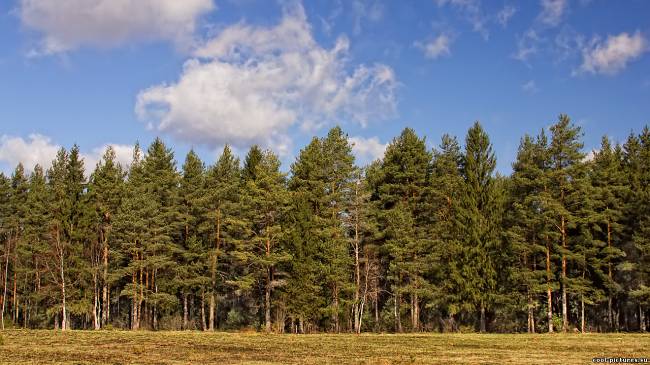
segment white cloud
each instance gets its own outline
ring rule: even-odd
[[[498,23],[504,27],[506,27],[510,20],[515,14],[517,10],[514,6],[510,5],[505,5],[497,14],[496,18]]]
[[[543,24],[550,26],[557,26],[563,19],[568,9],[568,0],[541,0],[541,4],[542,10],[538,18]]]
[[[528,93],[534,94],[535,93],[539,91],[539,89],[536,84],[534,80],[530,80],[522,85],[522,90]]]
[[[614,36],[609,35],[604,42],[597,38],[594,38],[591,43],[582,49],[583,62],[578,71],[595,74],[598,73],[612,75],[617,73],[625,68],[629,62],[641,56],[644,52],[648,51],[648,43],[641,33],[638,31],[632,35],[625,32]]]
[[[373,22],[377,22],[383,19],[384,11],[384,6],[381,2],[377,1],[369,2],[365,0],[354,0],[352,4],[352,9],[354,20],[353,33],[356,35],[360,34],[362,30],[362,20],[365,20]]]
[[[11,171],[18,163],[22,163],[26,171],[32,171],[37,164],[46,169],[50,167],[58,151],[62,147],[58,144],[54,143],[50,137],[39,134],[31,134],[26,138],[4,135],[0,139],[0,161],[5,163]],[[91,173],[109,145],[115,150],[117,162],[125,166],[129,165],[132,159],[133,145],[106,144],[93,149],[87,153],[82,152],[81,155],[84,161],[86,176]]]
[[[4,135],[0,139],[0,161],[6,162],[12,170],[18,163],[22,162],[26,170],[30,171],[38,164],[45,168],[49,167],[57,152],[60,146],[52,143],[51,138],[38,134],[30,134],[27,139]]]
[[[135,109],[137,116],[155,130],[169,134],[188,142],[217,146],[228,143],[240,148],[256,143],[278,150],[278,146],[287,149],[291,142],[290,133],[296,125],[311,131],[335,121],[346,120],[357,122],[364,126],[372,120],[381,120],[395,115],[396,103],[394,94],[397,84],[393,70],[384,64],[360,65],[350,71],[347,67],[349,43],[348,38],[340,37],[332,49],[324,49],[314,39],[303,9],[298,3],[285,7],[282,21],[274,27],[258,27],[241,23],[228,27],[195,51],[194,58],[186,61],[178,82],[153,86],[139,93]]]
[[[350,137],[349,139],[352,144],[352,150],[356,157],[358,163],[363,165],[371,162],[377,159],[382,158],[388,144],[382,143],[379,141],[378,137],[373,137],[367,138],[356,136],[358,137]]]
[[[480,34],[486,41],[489,37],[489,32],[487,28],[488,19],[483,14],[481,8],[481,0],[434,0],[440,8],[441,7],[449,5],[457,9],[462,15],[472,26],[474,31]]]
[[[538,34],[536,30],[532,28],[530,28],[521,36],[517,38],[517,49],[512,57],[518,60],[523,62],[527,62],[530,57],[538,52],[538,46],[542,39]]]
[[[38,48],[32,51],[32,55],[60,53],[84,46],[111,47],[122,45],[130,41],[166,40],[174,42],[178,47],[189,49],[199,17],[215,8],[212,0],[47,0],[20,0],[18,12],[23,25],[42,34],[42,38]]]
[[[133,155],[134,145],[108,144],[102,145],[104,146],[94,148],[88,153],[82,153],[82,155],[87,174],[91,173],[95,168],[98,162],[102,159],[107,148],[111,146],[115,153],[115,159],[121,166],[125,168],[130,165],[133,159]]]
[[[450,55],[450,47],[452,40],[447,34],[442,34],[429,42],[424,43],[420,42],[416,42],[415,46],[421,49],[424,53],[426,57],[431,59],[435,59],[442,56],[446,56]]]

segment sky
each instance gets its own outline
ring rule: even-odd
[[[10,173],[19,161],[30,171],[36,163],[48,167],[58,148],[79,144],[87,167],[92,170],[108,145],[114,146],[119,160],[128,165],[136,141],[145,147],[159,136],[173,149],[180,168],[188,150],[193,149],[210,165],[227,143],[242,157],[253,143],[277,152],[286,170],[313,136],[323,136],[334,125],[340,125],[354,144],[353,150],[361,166],[381,156],[387,144],[406,127],[412,127],[434,149],[445,132],[457,136],[462,143],[467,129],[478,119],[492,138],[499,173],[509,174],[520,139],[525,133],[534,134],[554,123],[562,112],[584,129],[585,153],[599,146],[603,134],[618,143],[650,122],[650,1],[642,0],[489,0],[280,0],[7,0],[0,2],[0,171]]]

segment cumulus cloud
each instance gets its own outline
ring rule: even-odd
[[[542,0],[541,3],[542,10],[538,18],[542,23],[551,26],[556,26],[560,24],[564,17],[567,11],[568,7],[568,0]]]
[[[381,120],[395,115],[396,103],[394,92],[398,84],[392,69],[384,64],[360,65],[350,69],[348,59],[349,40],[341,36],[330,50],[322,47],[314,40],[302,6],[294,3],[284,8],[284,14],[280,23],[270,27],[251,26],[242,22],[224,29],[215,37],[196,49],[192,59],[186,61],[178,81],[170,84],[163,83],[141,91],[137,96],[135,112],[151,129],[170,134],[182,140],[214,147],[227,143],[243,148],[255,142],[278,150],[278,146],[287,149],[291,142],[290,135],[295,125],[306,131],[312,131],[334,121],[349,120],[365,126],[372,120]]]
[[[602,74],[614,75],[624,69],[631,61],[640,57],[644,52],[648,51],[648,42],[639,31],[631,35],[624,32],[618,35],[610,36],[604,41],[598,38],[594,38],[590,44],[582,49],[583,62],[578,71],[583,73]]]
[[[22,25],[43,35],[37,50],[33,50],[33,55],[61,53],[83,46],[112,47],[122,45],[129,41],[164,40],[173,41],[178,47],[187,48],[191,45],[198,18],[215,8],[212,0],[47,0],[20,0],[18,12]]]
[[[61,146],[53,142],[50,137],[39,134],[31,134],[26,138],[4,135],[0,139],[0,162],[4,162],[9,169],[13,169],[18,163],[22,163],[24,167],[27,171],[32,171],[37,164],[46,169],[50,167],[52,162]],[[133,145],[107,144],[104,145],[93,149],[89,152],[81,153],[86,171],[87,175],[91,173],[102,157],[108,146],[112,146],[116,154],[116,159],[122,166],[126,166],[131,163],[133,152]]]
[[[4,135],[0,139],[0,160],[8,164],[11,168],[15,167],[18,163],[22,162],[25,168],[31,171],[35,165],[39,164],[43,167],[49,167],[60,146],[53,143],[50,137],[38,134],[30,134],[27,139]]]
[[[416,42],[415,46],[421,49],[424,53],[426,58],[435,59],[442,56],[446,56],[450,55],[450,47],[452,40],[449,36],[445,34],[441,34],[430,42]]]
[[[358,162],[363,165],[371,162],[377,159],[382,158],[386,149],[387,144],[381,143],[378,137],[373,137],[367,138],[356,136],[358,137],[350,137],[349,139],[352,144],[352,150],[355,155]]]

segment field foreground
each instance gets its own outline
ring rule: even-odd
[[[246,333],[156,332],[100,331],[70,331],[66,333],[43,330],[9,330],[1,332],[3,340],[0,346],[0,364],[175,364],[240,363],[257,364],[266,363],[289,364],[416,364],[465,363],[524,364],[589,364],[593,357],[650,357],[650,335],[632,334],[572,334],[568,335],[484,334],[375,334],[353,335],[349,334],[277,335]]]

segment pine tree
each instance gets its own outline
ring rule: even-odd
[[[613,328],[613,302],[615,297],[620,294],[622,289],[617,279],[616,267],[620,264],[625,254],[622,248],[622,223],[623,217],[624,199],[627,194],[622,165],[622,151],[618,146],[613,149],[608,138],[603,137],[600,150],[594,156],[592,167],[591,181],[594,191],[594,203],[593,211],[596,231],[594,235],[597,243],[602,247],[602,255],[600,263],[604,266],[603,270],[606,274],[605,285],[607,289],[607,318],[609,327]],[[585,195],[585,199],[589,199],[590,195]]]
[[[112,251],[116,250],[110,246],[113,240],[113,224],[123,197],[123,187],[125,175],[122,168],[117,161],[114,149],[109,146],[91,176],[88,184],[87,199],[91,209],[94,214],[93,231],[97,238],[96,252],[98,256],[96,260],[97,270],[94,274],[94,279],[96,283],[96,298],[94,302],[95,307],[93,314],[100,319],[95,324],[96,330],[106,325],[110,319],[110,292],[111,281],[109,277],[109,271]]]
[[[48,295],[48,278],[44,275],[47,269],[48,256],[50,253],[50,217],[48,188],[44,172],[41,166],[36,165],[29,179],[29,191],[27,203],[28,216],[25,231],[25,239],[30,243],[31,265],[33,284],[32,291],[29,297],[29,305],[32,309],[28,313],[31,322],[38,325],[46,321],[46,313],[39,310],[50,308],[55,304],[52,302],[54,295]]]
[[[554,217],[552,224],[556,229],[553,237],[559,241],[561,261],[561,274],[560,278],[562,305],[562,329],[565,333],[569,329],[568,308],[568,294],[569,288],[572,284],[572,280],[568,275],[569,269],[568,265],[570,260],[575,258],[570,246],[570,230],[576,229],[578,222],[576,212],[580,209],[580,205],[583,198],[579,188],[581,179],[585,179],[585,168],[582,162],[584,155],[581,151],[583,145],[580,139],[582,134],[580,127],[574,126],[567,115],[560,115],[557,123],[551,127],[552,137],[548,152],[549,162],[548,179],[549,199],[546,203],[548,208],[552,213]]]
[[[226,145],[216,164],[208,169],[205,182],[206,193],[202,201],[204,213],[204,222],[200,229],[208,238],[205,243],[213,243],[205,247],[211,252],[208,256],[209,260],[208,266],[210,271],[210,284],[207,288],[207,294],[209,298],[209,314],[206,327],[211,331],[215,329],[218,285],[226,284],[218,282],[218,278],[223,276],[219,269],[220,261],[226,253],[225,249],[227,245],[232,245],[237,234],[242,231],[243,222],[238,217],[239,211],[237,205],[239,201],[239,190],[241,173],[238,159],[232,154],[230,147]]]
[[[278,271],[278,266],[282,263],[288,261],[291,257],[280,244],[285,233],[281,224],[285,214],[288,201],[288,197],[286,189],[286,175],[281,172],[279,159],[271,151],[265,151],[259,156],[259,149],[254,146],[249,152],[244,163],[242,194],[242,205],[246,212],[247,230],[250,236],[247,240],[248,261],[252,271],[252,278],[263,288],[264,296],[263,302],[265,331],[272,332],[271,314],[273,289],[285,284],[282,272]]]
[[[10,241],[11,231],[9,222],[11,213],[10,208],[11,186],[10,181],[4,174],[0,173],[0,237],[4,243],[3,247],[2,266],[3,290],[1,306],[1,311],[0,324],[3,331],[4,329],[4,314],[6,306],[6,298],[7,290],[6,290],[8,270],[8,265],[10,246]]]
[[[413,130],[407,128],[388,145],[382,162],[379,180],[376,184],[377,194],[380,203],[382,227],[385,231],[383,248],[391,261],[388,270],[388,276],[393,294],[393,312],[395,319],[395,331],[402,332],[401,316],[402,298],[405,293],[410,296],[411,329],[415,331],[419,330],[421,298],[423,292],[425,271],[428,270],[426,263],[431,241],[417,226],[425,216],[422,202],[426,195],[431,165],[431,154],[426,150],[425,140],[418,137]]]
[[[183,306],[183,329],[187,330],[189,326],[189,312],[188,303],[192,294],[209,283],[210,278],[207,274],[207,257],[206,242],[203,242],[204,237],[199,231],[205,212],[201,201],[205,193],[205,166],[196,153],[191,149],[186,158],[182,168],[183,172],[180,184],[180,218],[183,223],[181,239],[176,249],[175,256],[177,264],[175,268],[176,273],[175,277],[176,285],[180,288]]]
[[[548,331],[553,332],[551,297],[552,287],[543,264],[545,260],[544,253],[548,253],[550,262],[550,252],[544,239],[544,219],[541,213],[542,205],[540,196],[544,189],[543,179],[545,164],[544,158],[545,138],[542,133],[537,140],[527,135],[522,139],[513,168],[509,193],[512,207],[507,216],[508,226],[508,236],[518,260],[516,271],[515,281],[524,288],[527,311],[527,332],[536,333],[535,311],[536,303],[535,297],[547,290],[548,320]]]
[[[650,305],[650,186],[650,129],[647,125],[638,137],[633,138],[626,143],[626,148],[628,156],[627,161],[630,183],[632,190],[630,194],[630,201],[628,209],[630,216],[631,235],[635,250],[634,254],[637,258],[635,267],[637,271],[637,280],[630,293],[639,306],[639,328],[642,332],[647,330],[647,319],[646,314]]]

